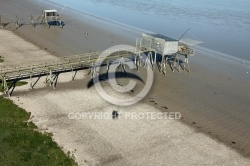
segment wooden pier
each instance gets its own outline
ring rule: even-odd
[[[160,51],[152,47],[152,42],[149,46],[147,38],[146,43],[143,43],[143,39],[138,38],[136,42],[136,47],[132,47],[129,49],[119,49],[107,51],[94,52],[60,58],[58,60],[45,62],[41,62],[22,66],[12,67],[5,66],[0,69],[0,75],[1,87],[6,95],[11,96],[10,90],[12,86],[8,87],[8,82],[12,82],[13,85],[18,81],[26,79],[30,79],[30,87],[33,88],[35,84],[32,80],[32,78],[46,76],[46,83],[48,83],[55,88],[56,82],[59,74],[66,72],[72,72],[72,82],[76,73],[79,70],[89,69],[89,73],[93,79],[97,75],[96,68],[102,66],[107,66],[108,71],[112,62],[119,63],[122,68],[125,69],[124,59],[128,59],[134,63],[135,68],[139,71],[139,67],[142,66],[145,68],[149,66],[152,70],[157,68],[160,72],[166,75],[168,65],[174,73],[176,69],[179,73],[182,69],[190,73],[188,58],[188,56],[193,54],[193,51],[187,47],[182,45],[178,46],[178,51],[171,55],[163,55],[158,52]],[[184,60],[180,60],[179,58],[180,54],[184,56]],[[103,54],[108,55],[107,57],[102,57]],[[162,43],[157,43],[158,46]]]

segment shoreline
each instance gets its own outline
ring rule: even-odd
[[[136,31],[140,33],[153,33],[155,32],[148,31],[144,29],[139,28],[122,23],[118,22],[117,22],[113,20],[109,19],[99,16],[97,16],[91,13],[89,13],[82,11],[79,10],[71,7],[67,7],[67,6],[64,8],[69,8],[67,9],[72,10],[83,14],[93,18],[104,22],[108,22],[108,23],[120,26],[120,28],[124,28],[125,27],[126,29],[130,29],[134,31]],[[49,0],[47,0],[49,3],[54,4],[57,6],[64,7],[64,5],[59,4],[55,2],[53,2]]]
[[[225,53],[232,56],[239,57],[245,59],[249,61],[249,57],[247,53],[247,44],[244,44],[249,42],[249,35],[246,35],[248,30],[245,27],[247,22],[243,22],[243,19],[248,19],[243,15],[244,9],[242,12],[236,13],[232,11],[231,15],[225,15],[225,11],[222,11],[222,17],[216,17],[216,15],[213,15],[214,19],[212,20],[210,25],[208,21],[208,14],[214,14],[215,11],[200,13],[200,10],[206,10],[206,4],[200,3],[201,7],[195,6],[195,2],[190,3],[190,7],[191,6],[197,10],[197,18],[206,17],[199,21],[191,19],[189,14],[195,14],[192,16],[196,18],[195,13],[190,12],[188,8],[183,6],[184,9],[186,9],[187,15],[179,16],[179,20],[177,16],[177,15],[184,11],[180,10],[175,12],[171,11],[171,7],[167,7],[164,9],[170,9],[169,12],[160,7],[159,15],[157,15],[157,11],[152,11],[150,10],[148,14],[144,15],[142,10],[144,7],[137,7],[138,10],[133,6],[134,2],[127,2],[129,3],[120,2],[114,3],[113,1],[107,2],[100,2],[88,1],[81,4],[76,1],[72,1],[72,3],[68,3],[67,6],[80,10],[81,12],[92,13],[91,15],[99,16],[101,18],[107,18],[111,20],[117,20],[114,22],[121,22],[135,27],[139,27],[142,29],[149,29],[153,32],[163,33],[163,35],[178,39],[179,37],[186,29],[191,28],[191,32],[187,34],[187,37],[194,39],[203,41],[204,43],[200,45],[210,49]],[[238,23],[243,24],[241,29],[239,25],[233,26],[233,22],[230,18],[235,19],[238,15],[242,15],[242,16]],[[61,5],[64,5],[64,2],[60,2],[57,0],[50,0]],[[159,4],[157,2],[153,9],[159,8]],[[119,12],[119,7],[123,15],[118,14]],[[140,4],[145,4],[145,5],[151,2],[147,3],[137,2]],[[174,7],[182,9],[181,5]],[[106,13],[104,8],[106,4],[107,11]],[[186,19],[190,19],[189,22],[185,23]],[[177,21],[174,21],[174,17],[177,17]],[[163,18],[162,20],[157,19],[158,17]],[[111,13],[111,11],[115,13],[113,16]],[[228,24],[228,26],[223,25],[223,23]],[[130,11],[136,15],[130,14]],[[163,12],[166,16],[160,14]],[[238,8],[238,4],[234,6]],[[228,22],[224,20],[228,18]],[[206,28],[206,32],[202,31]],[[129,5],[132,5],[130,10]],[[168,2],[162,4],[166,5]],[[139,16],[143,17],[141,20]],[[243,32],[246,32],[245,36]],[[123,3],[124,7],[121,6]],[[216,21],[216,26],[214,25]],[[223,27],[225,29],[222,31]],[[222,21],[220,25],[220,21]]]
[[[250,61],[248,60],[237,57],[223,53],[213,50],[203,47],[198,46],[194,46],[194,48],[198,50],[206,53],[210,56],[216,57],[214,56],[218,55],[221,58],[225,60],[229,60],[241,63],[242,64],[250,66],[248,65],[250,65]]]
[[[194,68],[193,69],[191,65],[191,70],[194,70],[191,74],[187,76],[186,74],[184,75],[185,74],[181,75],[187,80],[191,82],[189,83],[194,83],[194,81],[190,81],[190,78],[196,80],[198,79],[194,77],[196,76],[200,76],[201,73],[199,73],[199,67],[201,66],[204,61],[197,66],[197,64],[194,64]],[[164,105],[162,103],[166,102],[165,101],[161,99],[159,99],[160,97],[159,96],[164,96],[164,94],[161,94],[157,97],[157,94],[159,91],[158,85],[155,86],[157,86],[153,92],[158,92],[155,94],[151,94],[151,96],[156,96],[156,98],[158,98],[156,101],[158,104]],[[183,83],[184,80],[177,75],[176,77],[170,73],[168,72],[169,75],[166,77],[169,77],[169,79],[173,79],[174,80],[169,82],[172,83],[176,81],[179,82]],[[191,58],[191,63],[198,62],[202,60],[201,57],[197,58],[198,60],[194,60],[196,59],[196,56],[200,56],[201,55],[196,55],[195,57]],[[26,32],[23,32],[21,27],[20,32],[19,30],[15,33],[21,35],[23,37],[27,35]],[[61,50],[58,52],[54,50],[52,45],[52,49],[46,49],[46,51],[51,51],[57,53],[57,57],[60,53],[60,52],[64,52],[64,50]],[[246,93],[249,88],[248,84],[249,78],[247,77],[244,81],[246,88]],[[175,95],[170,102],[173,102],[176,98],[176,101],[178,101],[178,97],[182,97],[178,93],[175,98]],[[166,105],[171,105],[170,108],[183,110],[183,108],[182,107],[178,108],[179,107],[175,108],[174,107],[175,104],[168,104]],[[187,123],[183,122],[186,124],[190,124],[191,127],[192,125],[192,118],[189,117],[190,119],[187,118]],[[162,79],[165,78],[162,76],[160,76],[164,78],[159,78],[157,74],[156,78],[157,76],[158,78],[155,80],[162,80],[167,81],[166,79]],[[36,35],[33,40],[33,44],[37,39]],[[237,77],[244,78],[244,77],[243,73],[242,75],[237,76]],[[231,86],[228,85],[227,89],[224,90],[230,90]],[[208,133],[208,129],[204,129],[204,133]],[[42,47],[43,43],[41,44],[41,48],[47,48],[46,46]],[[244,68],[249,69],[249,66],[244,66]],[[199,85],[197,87],[200,91],[201,86]],[[173,86],[171,87],[175,89],[176,91],[177,87]],[[246,94],[246,100],[250,96]],[[196,122],[196,123],[198,126],[199,129],[200,125],[200,124]],[[216,84],[216,82],[215,82],[211,84],[215,86]],[[246,108],[247,104],[245,102],[244,108]],[[216,57],[208,57],[208,59],[214,58]],[[226,104],[227,102],[228,101],[224,101],[223,104]],[[218,78],[222,75],[219,75],[215,77]],[[116,42],[109,44],[107,45],[112,45]],[[235,71],[233,74],[233,79],[235,75]],[[169,91],[171,94],[175,94],[173,92]],[[49,40],[48,36],[47,38],[44,38],[45,41],[45,39]],[[38,31],[42,31],[39,27]],[[116,39],[118,44],[120,41]],[[209,110],[212,108],[207,108],[205,109]],[[224,144],[228,145],[228,141]],[[185,95],[189,95],[188,93],[193,94],[189,92]],[[169,98],[171,99],[168,95],[167,97],[169,100]],[[94,43],[97,41],[95,40],[96,41],[91,41]],[[65,44],[66,43],[61,43],[61,45]],[[65,32],[67,33],[71,32],[69,31]],[[203,77],[201,77],[201,79],[199,81],[203,79]],[[159,85],[163,85],[164,87],[164,83]],[[202,105],[198,107],[202,108]],[[237,147],[233,149],[237,150]],[[182,84],[178,83],[179,86]],[[55,29],[51,29],[55,31],[56,33]],[[39,34],[35,34],[38,36],[39,36]],[[222,73],[226,71],[221,71]],[[217,88],[216,86],[217,90],[221,87]],[[49,34],[52,34],[50,31]],[[31,36],[28,36],[27,39]],[[69,49],[68,52],[71,52]],[[228,93],[223,92],[225,93],[224,95]],[[102,46],[100,47],[104,47],[106,46]],[[194,75],[192,74],[194,71]],[[27,40],[30,42],[32,41]],[[183,88],[185,87],[180,86]],[[182,94],[181,90],[180,93]],[[194,110],[197,109],[196,107]],[[95,38],[94,35],[93,38]],[[237,70],[236,74],[238,72]],[[201,83],[204,84],[204,82]],[[233,92],[236,93],[236,92],[237,91]],[[183,106],[184,108],[186,107],[184,106]],[[211,135],[208,136],[211,137]],[[220,139],[221,138],[217,139],[220,140]],[[46,31],[47,32],[50,30]],[[69,36],[71,35],[66,35]],[[222,59],[223,61],[223,56]],[[216,60],[218,59],[213,59]],[[173,73],[176,74],[178,73]],[[205,91],[208,92],[210,91]],[[186,112],[188,111],[183,111]],[[248,115],[250,114],[245,114]],[[186,119],[186,114],[185,117]],[[201,122],[200,123],[203,125]],[[26,28],[25,26],[24,28]],[[65,28],[67,28],[66,26]],[[117,36],[116,38],[118,38]],[[37,44],[36,42],[35,44]],[[98,45],[97,43],[96,45]],[[87,51],[86,49],[85,51]],[[210,60],[209,62],[211,62]],[[241,68],[240,66],[239,68]],[[211,76],[210,78],[212,78]],[[67,86],[66,84],[65,86]],[[180,102],[179,104],[181,104]],[[184,105],[186,105],[185,103]],[[206,121],[205,123],[207,123]],[[232,141],[234,141],[233,139]],[[36,29],[35,30],[36,32]],[[107,42],[107,39],[106,40]],[[193,60],[195,61],[192,61]],[[244,89],[243,90],[244,92]],[[192,99],[191,100],[192,102]],[[216,128],[216,125],[215,126]]]
[[[136,31],[140,33],[153,33],[154,35],[154,32],[148,31],[144,29],[139,28],[128,25],[123,23],[117,22],[113,20],[107,19],[103,17],[99,16],[95,16],[94,14],[85,12],[80,10],[69,7],[65,7],[71,10],[73,10],[80,13],[84,13],[83,14],[91,17],[98,20],[111,23],[112,24],[120,26],[120,28],[124,28],[125,27],[132,30]],[[194,46],[195,49],[198,49],[203,51],[204,52],[218,55],[227,59],[229,58],[230,59],[235,61],[242,62],[242,61],[246,62],[246,64],[250,65],[250,61],[249,60],[238,57],[221,52],[197,45],[198,46]],[[50,1],[52,0],[47,0],[48,2],[57,5],[55,6],[59,6],[64,7],[64,6],[55,2]]]
[[[81,16],[86,18],[86,19],[91,21],[86,24],[89,24],[98,27],[103,30],[109,32],[109,30],[102,26],[105,25],[110,26],[111,28],[111,24],[115,26],[118,26],[118,29],[123,31],[122,33],[114,31],[116,32],[113,33],[125,39],[126,43],[131,45],[135,45],[136,36],[137,37],[141,35],[141,33],[155,33],[147,30],[135,27],[125,24],[111,20],[98,16],[92,15],[94,14],[84,12],[70,7],[65,7],[64,12],[66,9],[66,11],[70,13],[69,15],[65,15],[66,18],[72,18],[72,13],[80,13]],[[213,56],[218,56],[225,59],[226,60],[230,59],[231,60],[239,62],[244,62],[244,64],[249,65],[250,65],[250,61],[249,60],[238,57],[221,52],[212,49],[197,45],[198,46],[192,46],[196,49],[203,52],[203,53],[207,53],[208,56],[212,55]],[[63,5],[53,2],[49,0],[46,0],[46,2],[40,2],[42,6],[51,5],[56,8],[61,7],[63,7]],[[18,35],[20,35],[28,41],[30,36],[28,35],[19,34],[19,32],[13,31]],[[123,33],[127,31],[130,31],[130,33],[134,33],[128,39],[125,34]],[[83,19],[78,16],[79,21],[85,22],[84,19]],[[49,50],[48,50],[51,54],[56,53]],[[81,53],[89,51],[87,50],[83,50],[83,52],[78,52]],[[75,28],[79,29],[83,24]],[[100,50],[95,50],[98,51],[104,51],[104,49]],[[99,25],[98,22],[99,22],[104,25]],[[44,47],[38,45],[38,46],[42,48]],[[74,54],[67,54],[70,55],[76,55]],[[36,46],[38,44],[35,42]],[[64,17],[64,13],[62,14]],[[13,29],[13,24],[12,27]],[[59,56],[61,55],[56,55]]]

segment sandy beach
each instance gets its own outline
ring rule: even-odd
[[[65,152],[70,151],[74,154],[79,165],[250,165],[250,147],[249,143],[250,133],[250,73],[249,62],[235,58],[223,56],[215,52],[211,52],[197,48],[195,56],[190,58],[191,73],[183,72],[173,72],[168,68],[167,75],[163,76],[157,69],[155,73],[154,84],[147,97],[143,101],[135,105],[127,107],[119,107],[111,105],[99,96],[94,87],[88,88],[90,77],[85,70],[78,73],[74,82],[70,81],[70,74],[64,74],[59,77],[57,88],[53,90],[50,86],[44,83],[45,78],[41,78],[33,90],[29,90],[29,85],[16,88],[11,98],[14,102],[32,114],[32,121],[43,131],[51,132],[55,141],[62,147]],[[139,33],[129,29],[115,27],[111,29],[106,27],[106,23],[93,19],[89,16],[66,8],[63,16],[66,26],[62,29],[55,27],[47,28],[40,26],[33,28],[28,25],[24,25],[16,30],[14,23],[9,24],[5,29],[0,31],[0,56],[4,57],[5,61],[2,65],[14,66],[29,62],[40,61],[98,50],[104,50],[114,45],[123,44],[135,45],[135,39]],[[121,115],[126,112],[180,112],[183,118],[179,120],[171,120],[167,119],[157,120],[144,119],[140,120],[124,119],[99,120],[89,119],[73,120],[68,117],[69,113],[84,112],[111,112],[116,109]],[[0,4],[0,14],[18,15],[27,19],[21,21],[28,23],[29,14],[39,14],[44,8],[60,8],[60,6],[46,2],[36,4],[30,1],[2,0]],[[141,69],[139,73],[131,71],[145,79],[145,70]],[[13,16],[5,16],[6,21],[13,21]],[[137,82],[140,88],[143,83]],[[88,36],[83,35],[87,32]]]

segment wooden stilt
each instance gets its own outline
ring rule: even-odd
[[[32,76],[32,74],[30,74],[30,88],[33,89]]]
[[[16,27],[19,28],[20,28],[20,24],[18,16],[16,16]]]
[[[73,66],[71,69],[72,77],[71,81],[73,82],[74,80],[74,75]]]
[[[4,84],[4,94],[7,94],[9,98],[10,96],[9,89],[6,78],[4,76],[3,80]]]
[[[4,27],[2,19],[2,16],[0,14],[0,28],[3,29]]]
[[[49,81],[51,87],[52,85],[52,70],[50,68],[49,75]]]

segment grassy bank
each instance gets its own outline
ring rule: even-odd
[[[28,113],[24,110],[20,108],[16,105],[10,100],[0,97],[0,155],[0,165],[77,165],[74,161],[70,156],[65,154],[52,139],[48,134],[43,134],[39,132],[35,131],[36,127],[32,122],[27,122],[30,117],[30,113]]]

